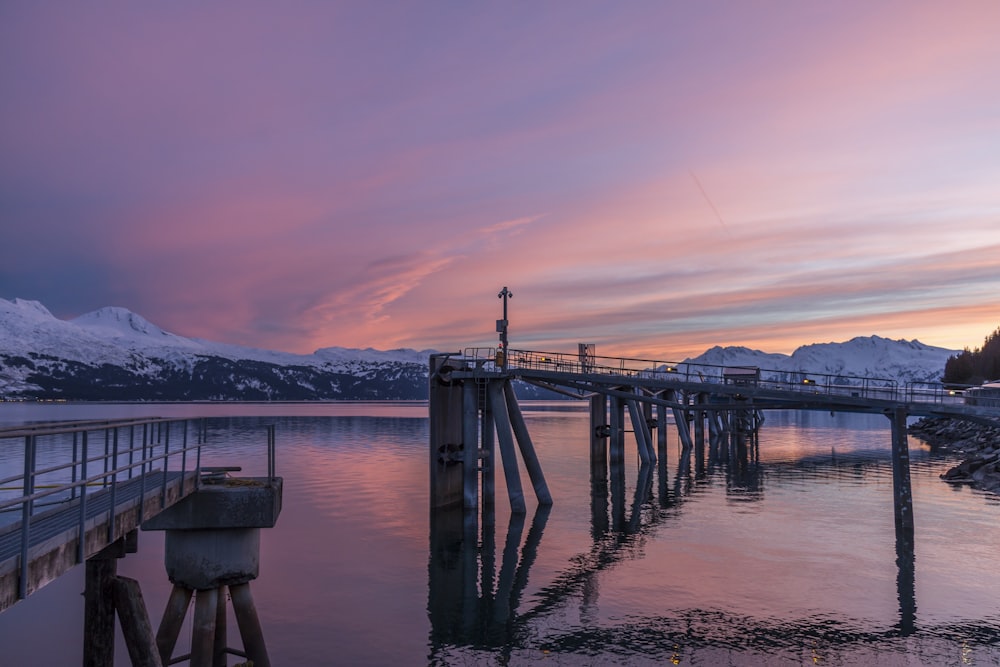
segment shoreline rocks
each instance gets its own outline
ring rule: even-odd
[[[955,484],[969,484],[975,488],[1000,495],[1000,426],[992,427],[956,419],[924,417],[909,427],[908,431],[938,449],[963,455],[964,460],[941,475],[944,481]]]

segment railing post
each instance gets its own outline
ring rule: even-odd
[[[166,432],[163,441],[164,445],[163,454],[164,458],[161,492],[161,509],[166,506],[166,498],[167,476],[169,465],[169,456],[170,426],[170,422],[166,422],[160,421],[158,425],[161,431],[163,426],[166,425]]]
[[[134,446],[135,424],[130,425],[129,440],[129,474],[128,476],[130,480],[133,476],[134,454]]]
[[[182,435],[182,471],[181,469],[182,489],[184,476],[186,472],[187,448],[188,436],[188,421],[184,420],[182,423],[183,428]]]
[[[78,437],[78,433],[74,430],[72,444],[72,460],[73,462],[71,468],[71,500],[76,499],[77,488],[76,490],[77,473]]]
[[[24,484],[22,510],[21,543],[21,574],[19,582],[18,596],[21,600],[27,597],[28,570],[28,549],[30,530],[30,523],[33,506],[33,501],[29,498],[34,492],[34,470],[36,439],[35,435],[29,435],[25,437],[24,458]]]
[[[88,460],[88,433],[85,429],[81,435],[81,462],[80,495],[80,512],[78,526],[78,540],[77,563],[82,563],[86,560],[85,545],[85,525],[87,500]]]
[[[113,453],[110,496],[108,539],[109,543],[115,541],[115,516],[117,489],[117,468],[119,436],[119,429],[115,426],[113,434]]]

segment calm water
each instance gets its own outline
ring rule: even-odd
[[[915,438],[910,438],[916,535],[912,552],[896,541],[893,519],[889,421],[881,416],[770,413],[760,435],[759,461],[680,461],[676,433],[671,431],[667,464],[642,473],[632,442],[628,446],[629,464],[605,486],[591,487],[588,457],[588,416],[581,405],[528,404],[523,411],[556,504],[547,512],[536,513],[523,471],[530,512],[521,519],[510,515],[500,473],[496,510],[464,537],[461,517],[430,520],[428,509],[428,427],[425,404],[195,405],[116,406],[0,404],[0,422],[140,415],[212,416],[206,464],[239,464],[247,475],[265,471],[266,424],[277,424],[278,472],[285,480],[283,512],[276,527],[262,532],[260,578],[251,585],[274,665],[662,665],[1000,665],[1000,503],[996,498],[941,482],[937,476],[954,461],[933,454]],[[82,636],[81,567],[0,616],[0,665],[79,665]],[[119,573],[139,580],[155,626],[171,589],[162,565],[162,533],[140,534],[139,551],[120,562]],[[119,646],[118,664],[127,665],[125,648]]]

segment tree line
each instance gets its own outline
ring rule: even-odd
[[[986,338],[982,347],[971,350],[967,347],[960,354],[951,356],[946,362],[943,378],[944,383],[967,384],[979,384],[992,380],[1000,380],[1000,327]]]

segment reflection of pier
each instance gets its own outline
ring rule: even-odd
[[[461,646],[500,653],[502,665],[516,652],[539,647],[538,628],[553,629],[545,620],[570,605],[579,605],[580,619],[588,619],[599,604],[600,574],[629,560],[643,557],[644,544],[664,526],[675,518],[689,497],[698,492],[697,468],[708,474],[714,465],[728,481],[744,463],[731,459],[697,461],[694,448],[683,448],[669,470],[666,456],[659,456],[656,463],[640,464],[633,485],[625,483],[626,463],[612,462],[605,477],[596,474],[591,480],[591,547],[568,560],[566,567],[540,586],[536,584],[528,603],[525,596],[531,568],[544,545],[543,534],[551,509],[549,505],[538,505],[525,536],[526,514],[512,512],[505,534],[499,531],[490,509],[483,512],[481,529],[475,513],[464,512],[459,508],[430,512],[429,605],[431,655],[447,664],[447,652]],[[799,649],[792,638],[818,637],[826,660],[839,649],[849,653],[851,645],[869,644],[917,633],[913,542],[904,530],[897,533],[895,560],[897,567],[898,623],[881,633],[853,628],[848,621],[810,617],[775,625],[766,619],[731,616],[716,610],[665,608],[662,618],[625,621],[619,626],[597,630],[592,627],[571,628],[545,636],[541,644],[552,651],[594,651],[600,653],[615,647],[627,651],[636,643],[666,655],[681,646],[688,650],[730,642],[752,650]],[[923,629],[932,636],[940,632],[965,632],[965,628]],[[988,628],[972,628],[978,632],[996,633]]]

